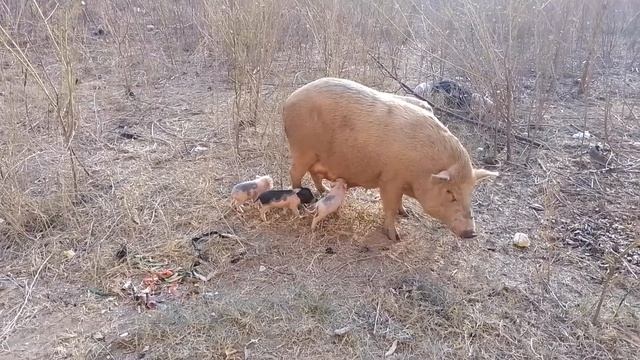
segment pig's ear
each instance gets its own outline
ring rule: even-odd
[[[448,170],[444,170],[436,174],[432,174],[432,177],[438,180],[446,181],[450,181],[451,177],[450,171]]]
[[[496,177],[500,174],[497,172],[495,172],[483,169],[474,169],[473,172],[474,178],[476,182],[478,182],[484,179],[491,177]]]

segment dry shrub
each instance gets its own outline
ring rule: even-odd
[[[491,118],[509,134],[525,120],[527,135],[538,136],[534,131],[543,121],[551,99],[559,91],[558,82],[569,76],[579,83],[578,94],[583,93],[591,80],[590,74],[593,68],[597,49],[602,49],[603,59],[611,58],[616,49],[622,49],[626,45],[635,48],[637,42],[632,35],[632,30],[638,27],[632,8],[637,12],[639,5],[624,1],[615,3],[615,8],[619,10],[623,8],[630,12],[616,11],[604,1],[585,2],[572,0],[553,2],[532,0],[528,1],[498,0],[479,2],[461,0],[420,4],[417,9],[420,20],[411,47],[421,59],[419,74],[425,79],[438,80],[444,78],[452,78],[470,86],[474,92],[489,95],[496,103],[496,111]],[[616,54],[615,58],[633,62],[633,50]],[[511,157],[513,140],[509,135],[506,139],[507,159]],[[602,19],[605,15],[608,20],[606,30],[602,30]],[[522,97],[532,90],[534,96]],[[534,84],[528,83],[533,78]]]
[[[27,28],[36,29],[35,38],[40,42],[39,47],[33,54],[20,45],[24,40],[16,25],[13,30],[0,23],[0,41],[12,58],[22,69],[24,98],[20,99],[15,92],[8,99],[8,107],[12,109],[24,107],[27,117],[27,124],[8,126],[9,135],[4,145],[6,152],[3,165],[7,170],[3,171],[0,192],[0,217],[4,218],[11,229],[10,234],[31,237],[46,232],[53,224],[52,216],[66,212],[78,189],[79,165],[73,142],[79,123],[78,108],[75,97],[76,78],[75,71],[77,56],[74,46],[76,37],[73,24],[77,21],[81,4],[73,2],[65,5],[60,11],[49,14],[35,2],[28,5],[29,15],[38,24]],[[39,176],[33,162],[53,162],[62,167],[63,158],[68,158],[69,171],[60,168],[57,188],[38,194],[29,188],[29,184]],[[47,119],[47,129],[54,134],[59,134],[58,140],[48,144],[54,148],[47,148],[29,141],[29,136],[22,133],[39,125],[43,114]],[[47,64],[39,56],[53,57],[57,62]],[[37,115],[29,117],[29,110],[33,105],[37,110]],[[10,81],[15,80],[15,74],[6,74],[5,79]],[[38,90],[37,94],[27,91],[28,84]],[[48,119],[50,114],[54,117],[54,126],[50,127]],[[43,102],[46,106],[37,108],[38,101]],[[23,16],[24,6],[19,13]],[[18,100],[24,103],[18,105]],[[20,114],[15,110],[14,115]]]

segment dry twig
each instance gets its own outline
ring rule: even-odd
[[[15,327],[19,318],[22,314],[31,296],[34,287],[42,270],[52,256],[54,254],[50,254],[43,262],[38,269],[30,285],[26,287],[24,300],[14,317],[8,324],[4,326],[2,333],[0,336],[0,341],[5,341],[10,333]]]

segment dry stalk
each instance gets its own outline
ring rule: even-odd
[[[578,91],[578,95],[587,95],[588,83],[590,79],[592,70],[592,63],[596,48],[596,41],[601,36],[602,30],[602,24],[604,16],[607,12],[609,0],[600,0],[600,9],[595,12],[595,24],[590,39],[589,38],[588,53],[584,63],[584,65]]]
[[[604,301],[605,295],[618,268],[622,263],[626,261],[625,256],[632,250],[637,247],[640,248],[640,241],[635,241],[627,246],[623,252],[615,256],[614,260],[610,260],[608,269],[604,280],[603,285],[602,291],[595,309],[591,322],[596,326],[599,322],[599,318],[601,310],[602,305]]]
[[[75,2],[64,12],[58,33],[54,30],[49,22],[49,18],[53,15],[45,16],[37,2],[32,3],[45,27],[53,45],[59,62],[63,70],[60,87],[53,85],[48,74],[43,69],[42,73],[34,66],[33,62],[21,48],[5,28],[0,25],[0,41],[9,52],[25,69],[45,95],[54,111],[62,132],[63,147],[68,153],[73,179],[74,189],[77,193],[78,185],[76,166],[76,161],[80,162],[71,146],[78,124],[76,112],[76,104],[74,99],[75,89],[75,81],[72,48],[70,41],[70,20],[76,16],[79,11],[80,4]]]
[[[22,314],[29,301],[31,294],[36,283],[42,270],[49,260],[54,254],[50,254],[42,263],[39,267],[33,279],[30,284],[26,287],[24,300],[16,313],[14,317],[8,324],[3,327],[2,334],[0,334],[0,342],[5,341],[15,327],[19,318]]]

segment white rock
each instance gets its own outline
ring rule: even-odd
[[[572,135],[572,138],[577,139],[583,139],[581,138],[587,139],[591,138],[591,134],[587,131],[583,131],[585,132],[579,132]]]
[[[198,145],[191,149],[191,152],[197,153],[198,152],[203,152],[208,150],[208,148],[203,146]]]
[[[262,265],[259,267],[259,272],[264,272],[266,269],[266,267]]]
[[[530,242],[529,237],[527,234],[521,233],[515,233],[513,239],[513,245],[517,247],[524,248],[526,248],[530,246]]]

